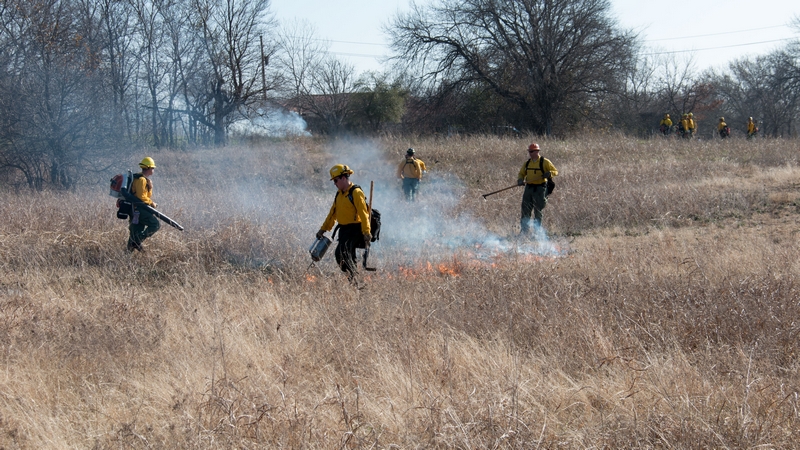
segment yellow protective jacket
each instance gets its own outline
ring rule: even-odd
[[[397,175],[400,178],[415,178],[421,180],[423,175],[423,172],[427,170],[424,162],[414,157],[408,158],[408,157],[399,165]]]
[[[131,184],[130,193],[134,195],[147,205],[155,207],[155,203],[152,199],[152,194],[153,186],[151,180],[146,177],[141,173],[137,173],[132,177],[134,178]]]
[[[362,234],[371,232],[367,206],[364,191],[359,187],[351,183],[350,186],[346,192],[337,191],[333,204],[321,228],[323,230],[328,231],[332,230],[337,221],[341,226],[356,223],[361,223]],[[348,196],[352,193],[352,202]]]
[[[694,119],[690,118],[688,119],[687,120],[688,125],[687,129],[690,130],[695,130],[696,126]]]
[[[720,121],[718,125],[718,131],[720,131],[725,128],[727,127],[727,125],[724,121]]]
[[[660,121],[660,125],[667,126],[665,127],[670,127],[674,124],[673,123],[670,118],[665,118]]]
[[[558,172],[552,163],[547,159],[540,156],[537,160],[530,159],[523,165],[518,175],[518,180],[523,180],[527,184],[543,184],[546,180],[543,175],[544,172],[550,172],[552,177],[557,176]],[[544,159],[542,166],[544,170],[540,170],[540,159]]]
[[[756,129],[756,126],[754,122],[752,121],[748,121],[747,126],[747,132],[748,134],[752,134],[755,133]]]

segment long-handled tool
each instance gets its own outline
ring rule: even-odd
[[[514,185],[504,188],[500,189],[496,191],[485,194],[482,194],[483,198],[486,199],[486,197],[501,192],[520,186],[521,185],[515,184]]]
[[[141,201],[139,198],[123,189],[119,192],[123,195],[124,199],[133,205],[137,208],[144,209],[171,226],[181,231],[184,231],[184,227],[169,217],[150,206]]]
[[[366,271],[375,271],[378,269],[374,267],[368,267],[367,263],[369,255],[370,249],[370,242],[365,242],[365,249],[363,261],[363,266]],[[372,215],[372,209],[373,193],[374,181],[370,181],[370,191],[368,207],[368,221],[371,221]]]

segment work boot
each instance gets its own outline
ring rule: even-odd
[[[145,251],[144,250],[141,244],[131,241],[129,241],[127,245],[127,251],[132,252],[135,250],[139,250],[141,252]]]

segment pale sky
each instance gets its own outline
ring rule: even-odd
[[[725,68],[728,62],[740,57],[764,54],[781,47],[790,39],[800,39],[800,31],[789,26],[792,18],[800,16],[800,0],[714,0],[660,2],[648,0],[611,0],[613,11],[621,26],[639,32],[648,47],[655,48],[650,52],[673,52],[680,57],[694,56],[695,68],[702,70],[710,67]],[[388,40],[381,28],[399,11],[408,11],[410,0],[271,0],[271,10],[279,21],[305,20],[315,27],[319,38],[329,41],[331,52],[354,65],[358,72],[370,70],[381,71],[384,67],[379,57],[389,55]],[[421,5],[431,0],[416,0]]]

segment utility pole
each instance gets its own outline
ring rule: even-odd
[[[268,57],[264,53],[263,35],[259,35],[260,40],[261,60],[262,91],[264,101],[267,100],[266,78],[265,73],[265,67],[268,63]]]

